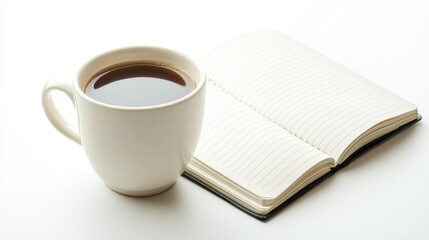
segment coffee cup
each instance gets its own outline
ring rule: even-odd
[[[131,47],[111,51],[97,56],[83,66],[71,85],[57,82],[48,82],[43,89],[42,102],[45,113],[52,125],[64,135],[82,146],[94,170],[107,186],[119,193],[132,196],[147,196],[162,192],[171,187],[184,170],[197,145],[203,119],[206,75],[196,62],[179,52],[159,47]],[[59,91],[67,95],[73,103],[77,112],[78,124],[71,123],[61,115],[52,96],[54,91]]]

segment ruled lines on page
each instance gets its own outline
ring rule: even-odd
[[[344,149],[366,130],[378,123],[413,109],[415,106],[383,89],[297,42],[283,34],[275,31],[263,31],[255,33],[243,35],[227,42],[206,56],[203,60],[208,76],[227,93],[233,95],[242,103],[309,144],[338,159]]]
[[[284,190],[309,169],[329,157],[290,134],[238,101],[211,82],[208,82],[207,86],[205,116],[199,144],[193,156],[234,182],[260,196],[269,197],[274,197]]]

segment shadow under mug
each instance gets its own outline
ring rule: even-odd
[[[42,98],[43,107],[47,117],[53,125],[63,134],[82,146],[92,166],[96,172],[111,189],[122,194],[134,196],[146,196],[156,194],[168,190],[182,173],[197,145],[203,120],[206,76],[197,63],[181,53],[168,49],[156,47],[131,47],[111,51],[94,58],[82,67],[77,77],[71,85],[62,83],[48,82],[43,89]],[[93,99],[85,94],[85,87],[92,78],[109,67],[134,63],[148,63],[146,62],[166,64],[170,65],[187,74],[195,84],[195,89],[186,96],[164,104],[142,107],[125,107],[107,104]],[[65,119],[57,109],[52,97],[53,90],[65,93],[72,101],[77,111],[78,119],[78,127]]]

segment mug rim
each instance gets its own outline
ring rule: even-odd
[[[186,101],[192,98],[200,92],[204,88],[206,84],[207,78],[206,74],[202,67],[192,58],[178,51],[163,47],[155,46],[150,46],[147,45],[143,46],[134,46],[112,49],[114,50],[107,51],[97,55],[85,63],[80,69],[77,77],[73,80],[72,85],[75,92],[81,97],[87,101],[105,108],[116,110],[136,111],[147,110],[152,110],[166,108],[173,106]],[[111,104],[96,100],[87,95],[81,88],[79,85],[80,76],[83,70],[93,63],[96,60],[110,54],[121,51],[132,50],[132,49],[145,50],[154,50],[161,51],[179,56],[180,57],[189,61],[198,71],[199,82],[193,81],[196,83],[196,87],[192,91],[186,95],[180,98],[164,103],[154,105],[144,106],[123,106]]]

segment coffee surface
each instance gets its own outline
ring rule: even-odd
[[[187,75],[166,66],[151,64],[134,64],[115,68],[100,74],[91,80],[86,88],[85,93],[92,98],[101,102],[113,105],[129,107],[138,107],[158,105],[176,100],[185,96],[191,92],[195,87],[192,81]]]

